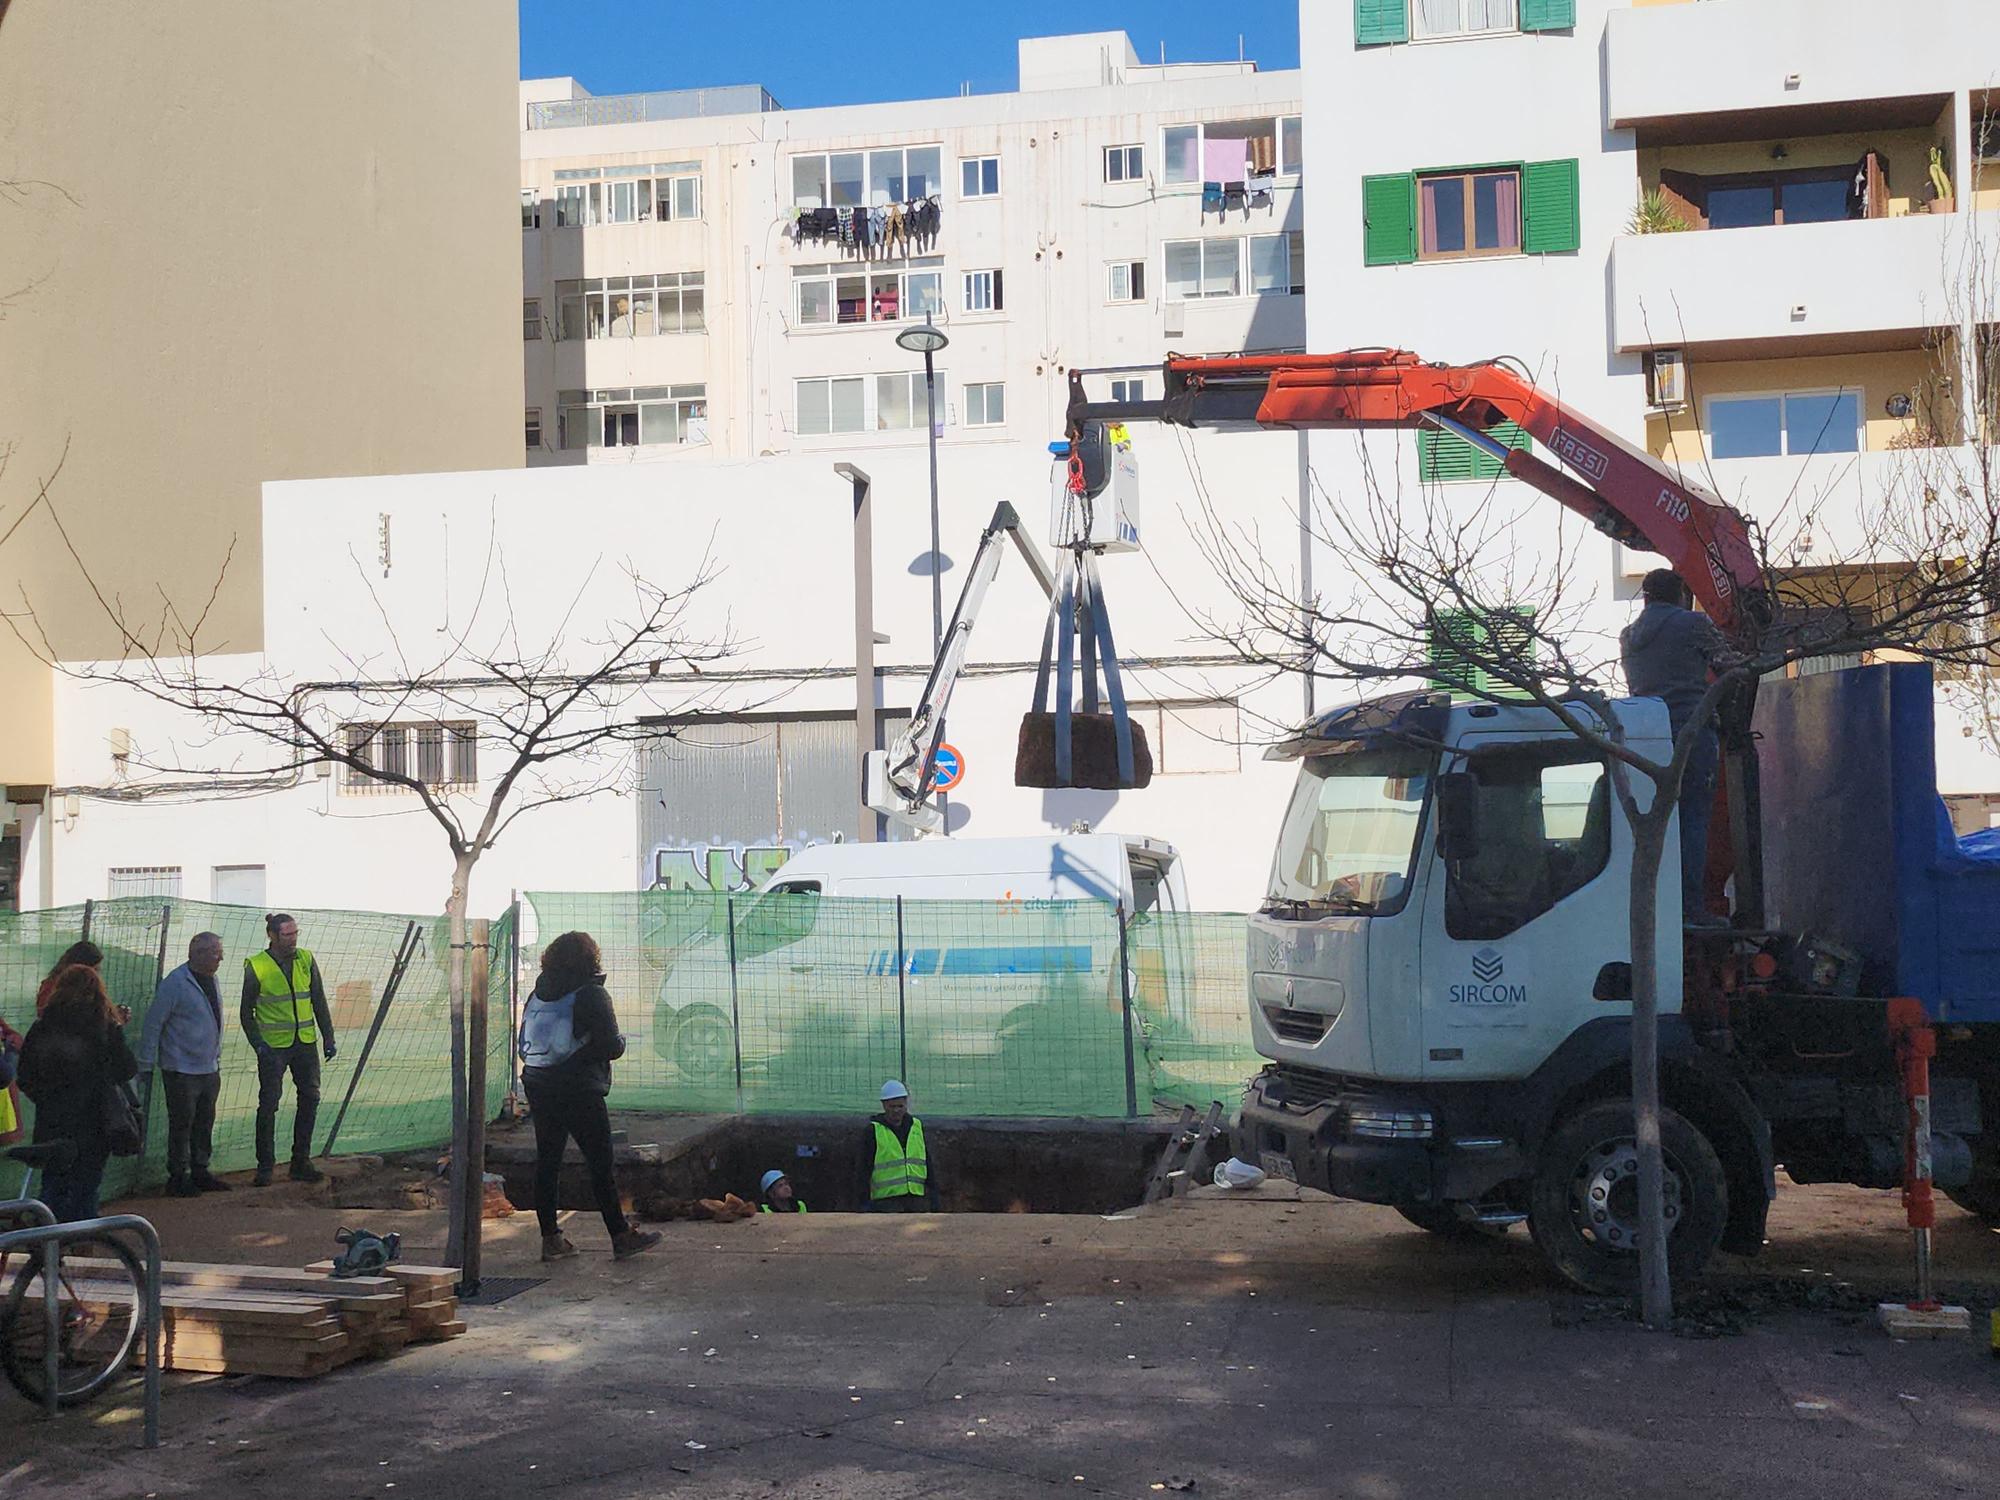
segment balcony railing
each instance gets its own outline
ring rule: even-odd
[[[637,123],[702,117],[775,112],[783,108],[763,86],[748,84],[539,102],[528,105],[527,125],[530,130]]]

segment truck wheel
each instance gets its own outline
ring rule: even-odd
[[[1602,1101],[1585,1106],[1558,1126],[1543,1148],[1531,1190],[1530,1225],[1533,1240],[1560,1276],[1581,1290],[1600,1295],[1628,1295],[1638,1286],[1638,1182],[1632,1109],[1628,1102]],[[1661,1107],[1661,1123],[1670,1275],[1676,1283],[1698,1275],[1720,1242],[1728,1216],[1728,1183],[1716,1152],[1699,1130],[1673,1110]]]
[[[665,1054],[684,1078],[695,1083],[713,1082],[731,1069],[734,1057],[733,1040],[728,1016],[712,1006],[696,1005],[678,1011],[671,1025]]]
[[[1505,1238],[1509,1225],[1485,1225],[1460,1217],[1451,1204],[1422,1204],[1418,1205],[1397,1205],[1396,1211],[1409,1223],[1441,1238],[1463,1242],[1488,1242]]]
[[[1990,1225],[2000,1225],[2000,1178],[1975,1177],[1973,1181],[1962,1186],[1943,1190],[1950,1201]]]

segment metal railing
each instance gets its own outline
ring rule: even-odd
[[[59,1224],[45,1204],[33,1198],[0,1202],[0,1219],[27,1217],[42,1222],[0,1234],[0,1261],[16,1247],[40,1247],[43,1281],[42,1312],[46,1320],[44,1344],[44,1405],[47,1416],[57,1416],[60,1404],[61,1299],[56,1290],[60,1285],[62,1243],[128,1231],[137,1234],[145,1252],[141,1312],[145,1322],[145,1339],[143,1447],[150,1449],[159,1445],[159,1411],[161,1388],[161,1248],[156,1229],[144,1217],[121,1214]]]
[[[661,121],[687,118],[764,113],[783,109],[761,85],[747,84],[534,102],[527,106],[527,127],[532,130]]]

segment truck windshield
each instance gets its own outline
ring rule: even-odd
[[[1272,873],[1269,906],[1275,909],[1296,906],[1377,914],[1399,910],[1405,899],[1435,754],[1422,750],[1388,749],[1319,756],[1306,759],[1281,831]]]

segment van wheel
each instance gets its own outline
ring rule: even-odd
[[[668,1029],[664,1054],[686,1080],[698,1083],[712,1082],[732,1070],[734,1055],[733,1037],[729,1018],[716,1007],[695,1004],[676,1013]]]
[[[1504,1224],[1486,1225],[1459,1216],[1453,1204],[1413,1204],[1396,1206],[1396,1210],[1407,1222],[1440,1238],[1467,1243],[1490,1242],[1504,1238],[1509,1226]]]
[[[1628,1295],[1638,1286],[1638,1181],[1633,1116],[1629,1102],[1602,1101],[1585,1106],[1560,1124],[1544,1145],[1531,1189],[1530,1227],[1534,1242],[1562,1278],[1583,1291],[1600,1295]],[[1728,1185],[1716,1151],[1698,1129],[1675,1111],[1661,1107],[1661,1123],[1670,1276],[1676,1284],[1699,1274],[1720,1242],[1728,1217]]]

